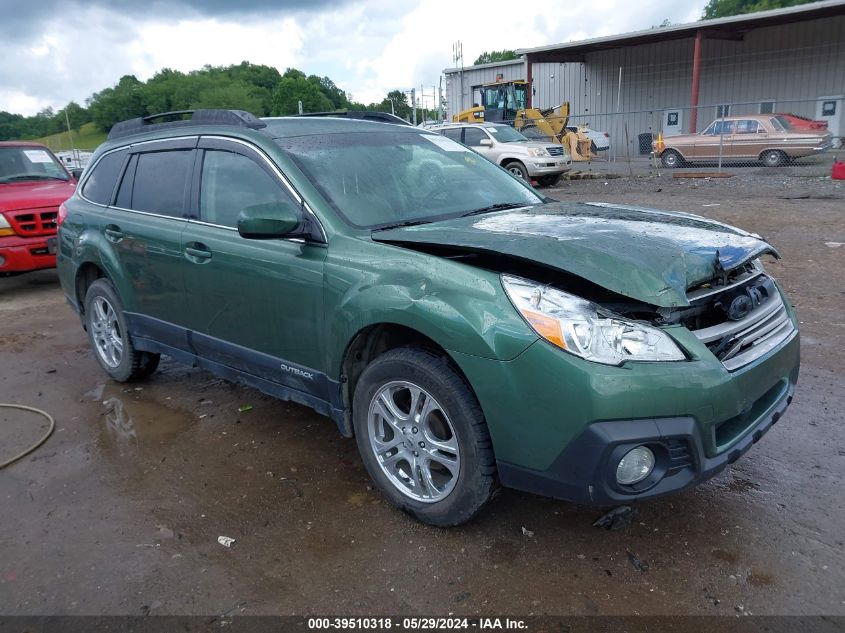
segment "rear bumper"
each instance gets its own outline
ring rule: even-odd
[[[56,267],[56,262],[56,240],[55,236],[47,236],[35,238],[25,238],[16,236],[0,237],[0,274],[7,273],[17,273]]]

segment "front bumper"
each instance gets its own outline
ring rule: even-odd
[[[56,261],[56,237],[49,237],[27,238],[16,236],[0,237],[0,274],[7,273],[17,273],[55,267]]]
[[[773,387],[768,397],[764,395],[760,415],[756,416],[732,447],[712,457],[707,456],[701,429],[694,418],[687,417],[601,422],[591,425],[562,452],[549,469],[539,472],[502,462],[498,462],[499,476],[505,486],[587,505],[612,505],[655,497],[688,489],[716,475],[747,452],[782,416],[792,400],[795,383],[785,379]],[[646,480],[633,486],[621,486],[613,477],[619,460],[630,450],[641,445],[647,445],[656,455],[655,469]]]
[[[537,158],[525,163],[529,173],[532,177],[557,174],[565,172],[571,168],[571,160],[563,158]]]
[[[585,504],[604,505],[623,503],[683,490],[713,476],[748,450],[782,415],[791,400],[799,369],[800,342],[797,332],[778,348],[741,369],[730,372],[689,331],[679,327],[671,333],[691,357],[689,361],[670,363],[628,363],[620,367],[597,365],[565,353],[542,341],[537,341],[513,361],[501,362],[454,354],[455,358],[474,388],[486,417],[497,459],[500,480],[505,486]],[[615,480],[616,464],[627,451],[644,443],[654,450],[657,457],[656,475],[633,487],[620,487]]]

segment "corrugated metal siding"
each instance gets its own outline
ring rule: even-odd
[[[755,29],[746,34],[744,41],[704,39],[702,49],[702,66],[699,105],[698,130],[702,129],[716,117],[716,104],[750,104],[732,106],[731,114],[759,112],[760,102],[774,100],[776,110],[815,117],[817,97],[845,94],[845,15],[829,18]],[[533,102],[539,108],[555,107],[569,100],[574,123],[588,123],[595,129],[609,131],[618,152],[635,151],[637,134],[659,132],[664,110],[682,109],[684,131],[688,129],[694,40],[689,38],[587,54],[583,63],[533,63]],[[504,67],[464,71],[464,97],[457,103],[458,74],[447,75],[449,108],[449,117],[472,104],[471,88],[495,80],[496,73],[501,71],[506,79],[523,79],[528,74],[522,64]],[[620,149],[618,143],[628,135],[628,150]],[[622,67],[621,97],[618,101],[619,71]]]
[[[758,113],[762,101],[775,101],[775,110],[815,117],[817,97],[845,93],[845,16],[756,29],[746,34],[744,41],[704,39],[703,43],[699,105],[698,131],[715,119],[717,104],[749,104],[732,106],[731,114]],[[592,128],[609,132],[619,153],[637,151],[637,134],[660,132],[663,112],[670,109],[683,109],[684,130],[688,129],[694,40],[689,38],[587,54],[583,63],[533,63],[534,102],[539,108],[557,107],[562,101],[569,100],[574,123],[588,123]],[[617,102],[620,66],[622,70],[621,97]],[[621,149],[618,143],[627,136],[629,150]]]

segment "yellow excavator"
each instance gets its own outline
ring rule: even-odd
[[[453,122],[476,123],[488,122],[508,124],[532,139],[551,140],[567,147],[573,161],[584,161],[593,159],[590,139],[580,131],[574,132],[567,130],[570,106],[568,101],[563,102],[558,108],[544,109],[526,108],[529,83],[523,80],[513,80],[485,84],[480,87],[481,103],[459,113],[453,116]]]

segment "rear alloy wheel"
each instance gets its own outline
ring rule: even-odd
[[[666,150],[661,157],[661,161],[664,167],[672,169],[680,166],[682,162],[681,156],[676,151],[672,150]]]
[[[505,165],[505,169],[507,169],[511,174],[520,179],[524,181],[529,182],[529,175],[527,170],[523,164],[517,161],[513,161]]]
[[[764,165],[768,167],[777,167],[783,165],[787,162],[787,157],[785,153],[780,150],[768,150],[761,155],[761,159]]]
[[[488,430],[476,398],[446,358],[427,350],[409,347],[391,350],[380,356],[367,366],[356,385],[353,404],[353,421],[357,444],[365,466],[376,485],[392,504],[423,522],[440,526],[456,526],[471,519],[488,500],[496,485],[495,461]]]
[[[96,279],[88,289],[84,301],[86,329],[97,360],[106,373],[113,379],[119,382],[125,382],[146,377],[156,370],[161,355],[135,350],[128,335],[121,302],[111,283],[105,279]]]

